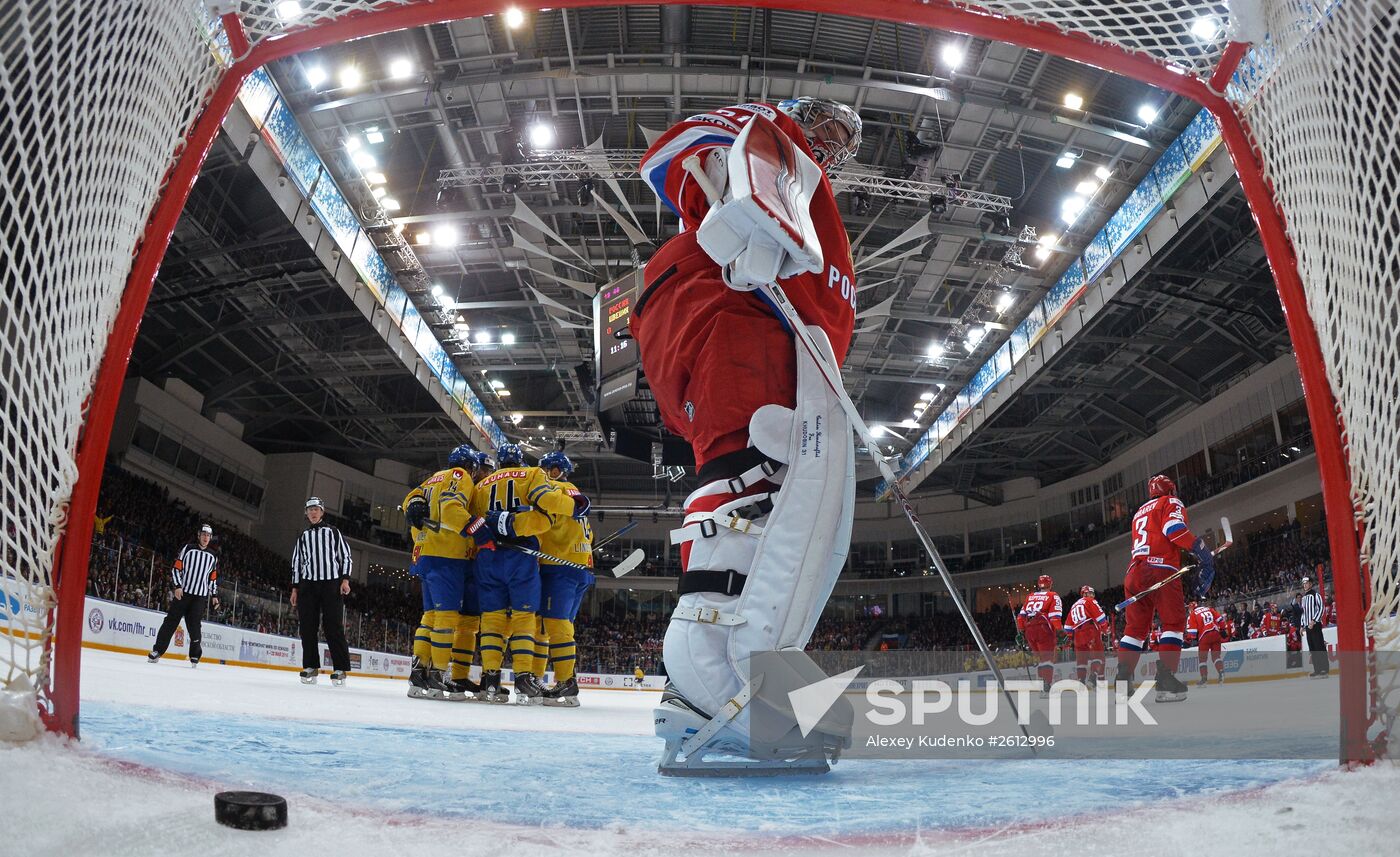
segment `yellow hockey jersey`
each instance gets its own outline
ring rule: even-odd
[[[469,509],[473,516],[483,516],[492,510],[521,510],[514,515],[513,524],[516,535],[523,538],[542,536],[561,520],[572,517],[574,505],[572,498],[555,483],[551,482],[540,468],[527,466],[506,466],[495,471],[475,486]]]
[[[407,494],[403,502],[404,510],[414,499],[421,498],[428,504],[430,518],[440,523],[437,532],[427,527],[411,529],[414,563],[422,556],[468,559],[475,555],[475,544],[461,533],[473,518],[470,508],[474,485],[470,475],[460,468],[448,468],[433,474]]]
[[[592,567],[592,541],[593,535],[590,524],[586,519],[578,520],[572,518],[572,508],[568,515],[560,520],[547,532],[540,535],[541,551],[563,560]],[[573,498],[581,492],[569,481],[558,480],[552,483],[564,491],[572,503]],[[552,564],[549,560],[541,559],[541,566],[547,566]]]

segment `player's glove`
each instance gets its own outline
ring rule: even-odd
[[[472,519],[462,531],[463,536],[472,539],[478,550],[495,550],[494,532],[487,518],[478,516]]]
[[[420,498],[416,498],[407,505],[404,513],[405,518],[412,527],[421,529],[429,517],[429,508],[427,503]]]
[[[1018,649],[1027,649],[1027,642],[1023,631],[1018,630],[1015,640],[1015,644]]]
[[[1192,547],[1192,551],[1195,555],[1199,563],[1196,578],[1195,596],[1199,598],[1203,597],[1208,593],[1216,572],[1214,555],[1206,546],[1203,539],[1198,538]]]
[[[587,516],[591,508],[591,501],[585,496],[581,494],[576,494],[573,496],[574,506],[574,511],[572,517],[576,520],[584,520]]]
[[[495,536],[513,538],[517,536],[514,526],[515,522],[515,512],[502,510],[490,510],[485,517],[487,526]]]

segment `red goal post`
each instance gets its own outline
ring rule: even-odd
[[[0,15],[0,29],[17,35],[0,49],[1,133],[22,138],[0,143],[0,223],[11,223],[0,258],[5,293],[0,302],[0,382],[11,400],[5,415],[4,579],[28,601],[28,619],[0,613],[0,688],[20,700],[32,685],[47,729],[76,736],[83,604],[98,488],[123,377],[155,275],[200,167],[245,77],[270,61],[354,38],[503,11],[640,5],[626,0],[301,1],[299,17],[283,21],[278,0],[139,0],[98,13],[80,0],[13,0]],[[1296,353],[1316,445],[1332,554],[1341,651],[1362,653],[1382,643],[1394,648],[1400,529],[1400,453],[1394,447],[1400,359],[1394,291],[1397,263],[1397,133],[1388,115],[1370,116],[1400,101],[1400,24],[1386,2],[1233,2],[1243,26],[1207,38],[1191,31],[1199,17],[1224,22],[1226,3],[1156,0],[1049,0],[971,4],[931,0],[885,0],[864,5],[859,16],[1012,43],[1115,72],[1191,99],[1214,115],[1258,226]],[[1341,677],[1342,759],[1366,761],[1380,753],[1394,714],[1374,673],[1350,669]],[[845,0],[758,0],[751,6],[849,17]],[[91,348],[57,356],[37,340],[63,326]],[[104,123],[108,136],[129,134],[130,140],[103,139],[90,126]],[[63,378],[56,388],[46,362],[58,360]],[[1254,32],[1254,52],[1230,35]]]

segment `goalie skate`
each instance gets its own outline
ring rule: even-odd
[[[779,742],[760,742],[747,738],[730,724],[743,711],[751,700],[751,684],[746,684],[742,691],[713,719],[697,709],[669,686],[654,712],[655,732],[666,743],[657,770],[663,776],[711,777],[766,776],[827,773],[837,760],[840,750],[849,745],[848,737],[814,730],[804,739],[796,729]]]

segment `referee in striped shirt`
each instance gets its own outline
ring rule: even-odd
[[[1314,588],[1310,578],[1303,577],[1304,593],[1301,600],[1301,624],[1305,630],[1312,663],[1312,670],[1310,677],[1319,678],[1329,676],[1330,669],[1323,632],[1322,618],[1325,606],[1321,593]]]
[[[218,558],[209,548],[213,533],[212,526],[203,524],[197,534],[197,543],[185,544],[172,567],[171,576],[175,586],[174,597],[156,638],[155,645],[148,655],[148,662],[155,663],[164,655],[178,626],[183,618],[190,638],[188,652],[191,667],[196,667],[202,655],[201,635],[203,618],[210,600],[216,609],[219,605],[217,594]]]
[[[296,540],[291,557],[292,573],[291,606],[298,610],[303,653],[303,669],[300,674],[303,684],[315,684],[321,668],[318,626],[323,630],[332,660],[331,682],[337,686],[343,685],[351,664],[349,650],[345,637],[343,597],[349,595],[352,558],[346,541],[337,528],[324,521],[324,507],[320,498],[312,496],[306,501],[305,514],[310,526]]]

